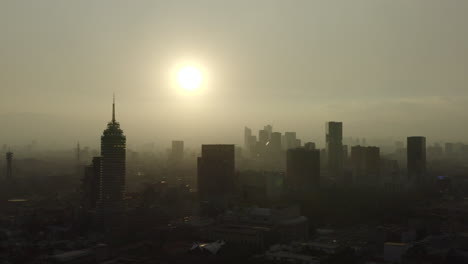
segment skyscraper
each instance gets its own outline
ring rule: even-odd
[[[327,160],[327,164],[330,176],[334,177],[338,181],[342,181],[343,173],[343,143],[342,145],[343,126],[342,122],[326,122],[326,142]]]
[[[244,147],[246,151],[250,151],[251,147],[252,147],[252,130],[250,128],[246,127],[244,129]]]
[[[269,138],[268,131],[264,130],[259,130],[259,137],[258,135],[259,142],[261,146],[265,146],[266,144],[269,140]]]
[[[125,185],[126,163],[126,138],[118,123],[115,118],[115,101],[114,99],[112,110],[112,120],[108,124],[101,137],[101,166],[100,189],[99,208],[100,212],[106,215],[123,213],[125,209],[124,198]]]
[[[320,183],[320,151],[316,149],[297,148],[295,149],[289,149],[287,152],[286,182],[290,192],[303,197],[309,192],[319,187]]]
[[[380,149],[377,147],[368,146],[370,147],[358,146],[360,145],[351,147],[351,163],[353,175],[354,182],[361,185],[364,184],[374,184],[378,182],[380,173]]]
[[[426,138],[419,136],[407,137],[407,162],[408,176],[409,180],[413,183],[425,183],[426,165]]]
[[[296,148],[297,143],[296,138],[296,132],[285,132],[284,139],[284,149],[286,150],[294,148]]]
[[[85,167],[85,174],[82,180],[82,206],[84,210],[88,210],[95,209],[99,198],[100,187],[101,165],[101,157],[94,157],[92,160],[92,164]]]
[[[281,136],[282,136],[280,132],[273,132],[271,135],[269,146],[272,151],[276,153],[281,151]]]
[[[266,125],[265,127],[264,125],[264,129],[267,133],[268,137],[269,140],[271,137],[272,132],[273,134],[273,127],[270,125]]]
[[[218,207],[226,207],[234,192],[235,176],[235,156],[234,145],[202,145],[202,150],[201,157],[198,158],[198,189],[200,200],[204,202],[207,202]]]
[[[177,140],[173,140],[175,141],[172,141],[171,160],[173,162],[179,162],[183,160],[184,152],[184,141]]]

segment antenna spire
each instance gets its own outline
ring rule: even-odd
[[[112,122],[115,123],[115,92],[113,95],[113,99],[112,112]]]

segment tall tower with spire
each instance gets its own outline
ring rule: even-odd
[[[112,120],[108,124],[101,137],[101,171],[100,180],[99,209],[103,216],[110,216],[123,213],[125,209],[124,198],[126,166],[126,138],[123,132],[120,128],[120,124],[115,120],[115,98],[114,96],[112,108]]]

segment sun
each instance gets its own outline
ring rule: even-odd
[[[193,90],[198,89],[201,85],[203,78],[201,71],[197,67],[191,66],[185,66],[181,68],[180,68],[177,73],[177,81],[178,83],[183,89],[188,90]]]

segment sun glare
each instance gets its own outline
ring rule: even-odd
[[[201,72],[198,68],[191,66],[183,66],[177,73],[177,81],[178,83],[183,89],[188,90],[194,90],[200,87],[201,83],[202,83],[203,77]]]

